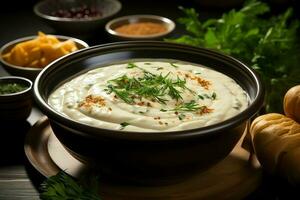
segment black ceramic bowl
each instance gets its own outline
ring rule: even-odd
[[[151,183],[162,183],[166,181],[178,180],[197,171],[207,169],[227,156],[240,138],[245,128],[245,124],[253,115],[257,113],[263,104],[264,92],[260,81],[256,74],[248,67],[234,58],[210,50],[172,43],[153,41],[137,41],[133,42],[126,42],[114,43],[98,46],[94,46],[58,60],[43,70],[36,79],[34,86],[34,96],[39,107],[49,118],[53,130],[58,139],[71,154],[81,161],[96,165],[102,173],[138,182]],[[47,102],[50,94],[59,86],[75,76],[101,65],[108,65],[112,63],[132,59],[173,59],[190,62],[207,66],[230,76],[249,94],[250,104],[248,108],[239,114],[223,122],[209,126],[190,130],[173,132],[129,132],[109,130],[89,126],[72,120],[54,110]]]
[[[32,93],[31,89],[33,83],[29,80],[25,78],[21,77],[13,76],[6,76],[4,77],[0,77],[0,85],[1,89],[0,98],[0,122],[7,121],[19,121],[26,120],[29,115],[30,115],[32,108]],[[3,88],[8,86],[8,83],[10,88],[9,90],[12,91],[11,87],[17,86],[13,84],[19,84],[17,85],[22,86],[23,89],[17,92],[1,93],[4,91]],[[5,91],[9,91],[6,88]]]
[[[106,22],[114,16],[120,11],[122,7],[121,3],[117,0],[58,0],[42,0],[35,5],[33,9],[35,14],[52,27],[58,31],[70,35],[83,37],[84,35],[91,34],[96,31],[103,28]],[[67,14],[60,15],[59,13],[61,12],[76,13],[82,16],[78,17],[72,15],[68,18]],[[97,12],[99,14],[97,15],[88,14],[89,17],[84,17],[86,12],[91,13]]]

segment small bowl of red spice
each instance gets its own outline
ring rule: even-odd
[[[159,39],[171,33],[175,28],[175,24],[172,20],[165,17],[154,15],[128,15],[130,16],[125,16],[114,19],[108,22],[105,27],[106,31],[111,35],[118,39],[124,40],[155,39]]]
[[[123,5],[117,0],[56,0],[42,0],[35,4],[33,8],[34,13],[53,28],[61,33],[63,33],[74,36],[91,34],[104,27],[105,23],[108,21],[120,11]]]

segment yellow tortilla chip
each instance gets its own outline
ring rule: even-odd
[[[60,57],[70,53],[78,49],[74,41],[70,40],[60,42],[55,36],[51,35],[47,35],[42,32],[38,32],[37,38],[17,44],[9,53],[2,55],[4,60],[14,65],[26,67],[40,67],[40,68],[44,67],[56,59]]]

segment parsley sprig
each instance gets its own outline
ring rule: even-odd
[[[300,83],[300,64],[299,20],[293,19],[292,12],[292,8],[287,9],[283,14],[277,15],[267,15],[271,8],[265,3],[254,0],[246,0],[244,6],[239,10],[231,10],[225,13],[218,19],[211,18],[205,21],[201,21],[198,14],[194,8],[181,8],[185,15],[177,21],[184,25],[188,33],[177,38],[172,38],[166,39],[169,41],[204,47],[218,50],[237,58],[240,59],[258,72],[261,76],[264,82],[266,89],[266,96],[265,103],[267,112],[282,112],[282,103],[285,92],[291,87]]]
[[[79,181],[74,179],[68,175],[63,171],[61,171],[56,175],[52,176],[44,181],[41,185],[40,189],[41,191],[40,198],[43,200],[65,200],[69,199],[78,200],[101,200],[98,195],[97,193],[98,187],[98,181],[97,179],[92,177],[90,180],[83,180]]]

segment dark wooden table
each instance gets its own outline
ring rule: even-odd
[[[24,153],[23,147],[26,134],[34,123],[43,115],[38,108],[34,104],[30,117],[24,122],[16,124],[1,124],[0,131],[1,135],[0,140],[0,200],[32,200],[39,199],[38,187],[45,178],[34,169],[28,161]],[[6,8],[2,7],[0,14],[0,46],[14,39],[31,35],[36,35],[38,31],[42,31],[46,33],[60,34],[38,19],[32,11],[32,7],[35,2],[34,0],[29,0],[22,3],[13,1],[6,2],[10,5]],[[160,1],[159,5],[150,0],[134,0],[128,1],[122,0],[123,7],[119,15],[136,14],[156,14],[165,16],[175,20],[183,14],[178,10],[178,6],[182,5],[186,7],[196,7],[200,12],[200,17],[204,18],[220,16],[222,9],[208,8],[203,7],[193,1],[175,0],[168,0]],[[297,195],[297,191],[283,181],[276,178],[265,175],[262,185],[252,194],[247,198],[248,200],[255,199],[293,199],[291,195]],[[87,39],[88,45],[96,45],[111,42],[102,29],[102,31]],[[174,35],[183,33],[183,27],[177,26]],[[0,76],[8,75],[1,65],[0,67]]]

